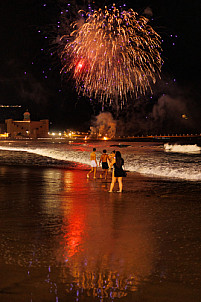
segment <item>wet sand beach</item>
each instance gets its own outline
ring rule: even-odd
[[[87,180],[86,175],[87,171],[82,170],[36,167],[5,166],[1,165],[0,171],[0,301],[24,302],[31,301],[113,301],[158,302],[201,302],[201,226],[200,222],[201,212],[201,187],[199,182],[173,181],[165,179],[149,178],[130,172],[124,181],[123,193],[108,193],[110,182],[102,179],[92,179]]]

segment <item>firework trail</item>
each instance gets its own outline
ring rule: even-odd
[[[148,23],[148,19],[143,16],[138,16],[138,14],[131,9],[122,12],[113,4],[111,9],[105,8],[104,10],[100,9],[93,12],[89,12],[79,11],[84,18],[72,24],[72,32],[68,35],[61,36],[61,43],[62,47],[60,55],[62,64],[62,68],[61,73],[72,74],[75,81],[78,94],[83,94],[84,96],[97,98],[103,102],[111,100],[118,99],[121,103],[125,101],[128,95],[132,97],[137,97],[151,90],[151,85],[156,82],[157,77],[160,77],[160,72],[162,64],[162,60],[160,55],[161,47],[160,37]]]

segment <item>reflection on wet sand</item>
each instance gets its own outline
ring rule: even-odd
[[[135,174],[126,178],[124,194],[107,194],[110,183],[100,179],[86,181],[86,171],[42,168],[0,167],[0,301],[24,302],[31,301],[55,302],[110,301],[116,298],[120,301],[179,302],[200,301],[201,292],[200,287],[200,253],[201,249],[200,232],[201,194],[200,184],[151,180]]]
[[[101,299],[108,298],[120,298],[125,296],[130,292],[136,291],[140,283],[146,280],[151,273],[153,261],[153,240],[149,226],[150,222],[148,217],[142,217],[147,213],[141,213],[133,209],[132,203],[125,206],[122,200],[109,199],[108,197],[104,200],[103,195],[97,194],[95,201],[93,195],[83,194],[86,179],[70,171],[66,171],[64,175],[64,187],[61,196],[63,203],[63,220],[61,229],[63,234],[63,239],[57,252],[57,258],[65,263],[62,273],[62,277],[66,283],[66,291],[76,296],[90,296],[97,297]],[[75,193],[69,194],[69,178],[71,188],[77,185],[79,178],[79,185]],[[69,284],[69,270],[73,278]],[[96,184],[92,183],[93,187]]]

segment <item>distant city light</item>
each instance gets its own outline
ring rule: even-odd
[[[20,108],[23,106],[19,105],[4,105],[0,104],[0,107],[3,108]]]

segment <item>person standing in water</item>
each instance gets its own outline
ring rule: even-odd
[[[96,148],[93,148],[93,152],[90,154],[91,166],[91,170],[88,172],[87,177],[88,179],[90,174],[92,172],[94,172],[94,180],[96,177],[97,166],[96,153]]]
[[[122,166],[124,165],[124,160],[121,156],[121,153],[118,151],[116,151],[113,167],[114,167],[112,173],[112,181],[111,183],[109,192],[113,192],[113,189],[116,182],[118,179],[119,189],[120,190],[116,191],[121,193],[123,188],[122,177],[124,177],[126,176]]]
[[[100,174],[100,178],[104,177],[103,176],[103,172],[105,174],[105,179],[107,179],[108,169],[109,168],[108,163],[109,158],[107,152],[106,154],[106,150],[104,149],[102,154],[100,158],[99,165],[99,167],[102,161],[102,170],[104,171]]]

